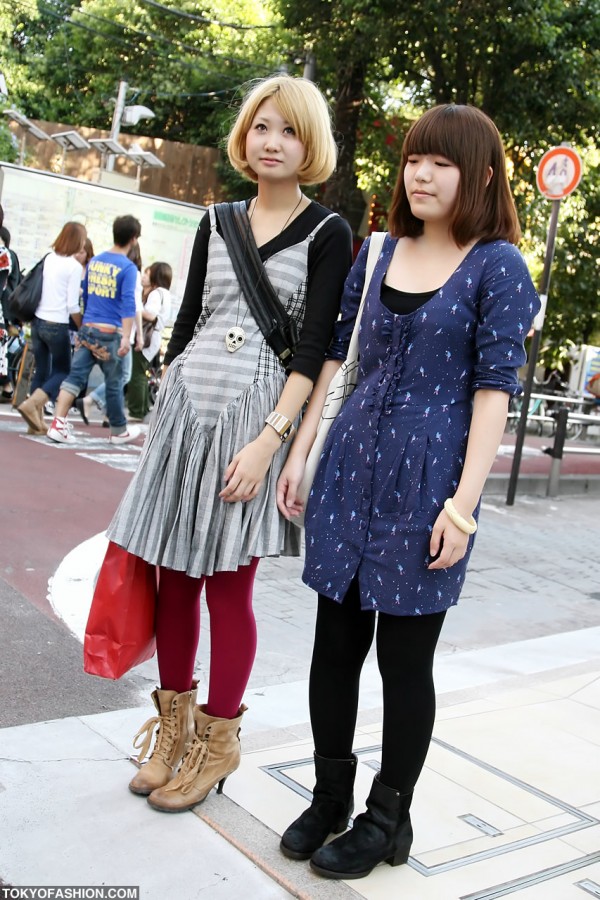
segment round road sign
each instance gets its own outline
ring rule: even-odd
[[[582,163],[580,158],[574,150],[566,146],[560,146],[551,149],[546,152],[540,161],[537,173],[537,185],[540,192],[548,199],[559,200],[570,194],[579,184],[582,173]]]

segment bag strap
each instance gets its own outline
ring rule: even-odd
[[[361,299],[354,326],[347,354],[347,361],[358,359],[358,344],[361,319],[365,304],[366,297],[372,277],[375,266],[383,246],[387,232],[372,232],[370,239],[366,264],[365,277]]]
[[[47,253],[41,258],[32,266],[27,270],[23,274],[23,280],[29,277],[36,271],[41,267],[42,267],[46,259],[51,253]]]
[[[237,278],[251,312],[269,345],[283,364],[289,363],[294,351],[285,333],[295,324],[283,306],[269,279],[262,261],[252,231],[245,201],[231,203],[220,203],[215,206],[223,237]]]

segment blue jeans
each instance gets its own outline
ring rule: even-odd
[[[62,383],[61,388],[76,397],[87,385],[88,379],[94,365],[98,364],[103,372],[106,386],[106,407],[112,433],[119,434],[126,430],[126,418],[124,408],[122,385],[122,359],[117,355],[121,342],[121,336],[119,332],[107,333],[83,324],[78,333],[78,338],[91,344],[98,345],[108,353],[108,359],[97,359],[88,348],[83,346],[78,347],[73,357],[70,374]]]
[[[132,371],[132,360],[133,348],[131,348],[129,353],[124,357],[121,358],[122,362],[122,390],[124,396],[125,388],[130,382]],[[104,413],[106,409],[106,385],[103,381],[90,395],[100,410]]]
[[[40,388],[49,396],[52,401],[56,400],[62,382],[70,373],[72,354],[68,324],[56,323],[34,317],[31,327],[31,337],[33,353],[35,358],[35,372],[31,385],[31,391]]]

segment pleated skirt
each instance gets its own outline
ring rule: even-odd
[[[138,468],[107,531],[109,539],[150,563],[185,572],[192,577],[210,575],[217,571],[232,571],[258,557],[301,554],[301,531],[279,514],[276,503],[276,485],[288,451],[286,444],[278,449],[257,497],[246,503],[224,503],[218,495],[225,485],[223,473],[237,452],[257,437],[264,427],[264,420],[277,403],[285,382],[284,371],[269,375],[250,384],[211,420],[199,414],[185,383],[186,353],[172,363],[163,380]]]

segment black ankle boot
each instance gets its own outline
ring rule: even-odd
[[[376,776],[367,803],[367,812],[356,817],[350,831],[315,852],[311,859],[311,867],[318,875],[334,879],[355,879],[367,876],[377,864],[384,861],[393,866],[407,862],[413,837],[409,811],[412,794],[402,794],[382,784]]]
[[[309,859],[331,833],[339,834],[346,829],[353,810],[353,789],[356,771],[357,759],[354,755],[348,759],[327,759],[314,753],[316,779],[311,806],[296,819],[283,834],[280,845],[282,853],[290,858],[300,860]]]

